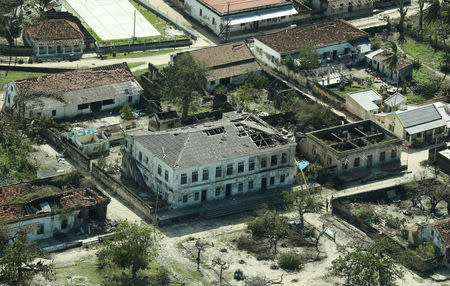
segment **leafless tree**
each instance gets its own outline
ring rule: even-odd
[[[400,20],[398,26],[399,36],[398,40],[401,44],[402,43],[405,41],[404,30],[403,24],[408,11],[408,8],[405,8],[405,0],[397,0],[397,5],[398,3],[399,7],[397,10],[399,12],[400,16]]]
[[[206,248],[211,246],[212,245],[206,242],[201,240],[202,239],[197,239],[195,246],[197,250],[197,256],[196,260],[197,266],[197,271],[200,271],[201,256],[201,252],[205,250]]]
[[[219,257],[216,257],[216,258],[212,260],[212,267],[219,266],[219,286],[222,286],[223,275],[223,271],[228,269],[229,267],[227,262],[223,260]]]

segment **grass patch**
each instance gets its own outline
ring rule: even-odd
[[[198,272],[194,270],[196,268],[190,269],[185,265],[174,261],[170,261],[169,265],[173,270],[173,272],[178,274],[178,275],[182,277],[183,281],[181,281],[187,285],[193,285],[191,286],[198,285],[208,286],[212,285]]]
[[[344,90],[341,90],[339,86],[334,87],[332,88],[328,88],[332,91],[340,95],[345,98],[347,97],[347,93],[359,91],[364,90],[369,88],[371,87],[366,86],[362,86],[352,85],[351,87],[347,86],[346,85]]]
[[[131,69],[135,67],[140,66],[146,63],[142,62],[136,62],[134,63],[127,63],[128,67]]]
[[[68,276],[85,276],[88,280],[87,285],[101,285],[102,280],[102,276],[97,272],[97,267],[95,263],[85,262],[80,262],[73,265],[62,267],[56,269],[56,279],[59,285],[66,285]]]
[[[116,54],[116,57],[114,58],[135,58],[152,56],[169,53],[175,51],[175,49],[162,49],[160,50],[151,50],[140,52],[126,53],[120,54]]]
[[[59,191],[52,188],[50,188],[43,190],[41,189],[37,191],[23,194],[23,195],[10,202],[11,203],[25,203],[36,199],[45,197],[53,195],[59,193]]]
[[[31,72],[15,71],[9,71],[6,75],[6,71],[0,71],[0,86],[2,86],[6,83],[13,81],[30,78],[41,76],[46,74],[44,73]]]
[[[155,29],[163,35],[164,35],[166,29],[169,28],[174,28],[174,26],[170,23],[161,18],[151,11],[140,5],[136,2],[132,0],[128,0],[147,20],[147,21],[151,23]]]
[[[445,52],[436,50],[426,44],[417,42],[413,40],[408,41],[402,44],[402,49],[408,54],[416,58],[420,59],[421,62],[425,63],[434,69],[439,70],[440,66],[440,63],[444,61]]]
[[[88,31],[94,38],[97,42],[102,42],[102,39],[98,36],[99,35],[95,33],[95,31],[86,24],[87,27],[86,28]]]

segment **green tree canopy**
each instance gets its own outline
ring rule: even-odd
[[[173,104],[179,105],[182,115],[182,119],[186,119],[192,102],[202,94],[204,90],[206,82],[206,77],[208,74],[208,69],[202,64],[195,61],[190,54],[185,53],[179,56],[174,59],[174,64],[166,67],[161,71],[162,76],[157,81],[157,90],[156,88],[157,95]]]
[[[386,254],[386,245],[387,241],[378,241],[369,245],[353,244],[348,247],[350,249],[342,249],[343,254],[336,259],[332,261],[332,265],[330,274],[348,280],[346,285],[355,286],[393,286],[397,285],[397,279],[402,277],[402,273],[395,263],[395,261]]]
[[[27,241],[27,235],[23,233],[18,233],[11,235],[6,231],[6,225],[0,222],[0,285],[16,286],[17,285],[26,285],[33,277],[36,273],[41,273],[45,279],[50,280],[54,278],[54,268],[53,264],[45,264],[40,262],[36,262],[36,258],[42,258],[43,254],[37,243]]]
[[[130,268],[132,274],[135,279],[139,270],[147,268],[151,260],[155,257],[157,252],[156,235],[152,227],[146,224],[129,223],[128,221],[122,221],[119,224],[112,241],[106,242],[106,247],[97,254],[100,261],[105,261],[107,260],[124,269]]]
[[[309,46],[303,48],[299,51],[299,55],[297,59],[299,63],[298,67],[298,70],[309,70],[317,68],[320,66],[320,55],[317,50],[316,48]]]

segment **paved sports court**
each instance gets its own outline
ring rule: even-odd
[[[69,4],[95,32],[102,40],[109,40],[131,38],[133,35],[134,11],[136,10],[136,37],[147,37],[160,35],[160,33],[146,20],[142,14],[137,11],[131,3],[127,0],[66,0]]]

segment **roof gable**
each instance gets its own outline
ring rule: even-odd
[[[54,43],[67,44],[78,44],[82,42],[83,38],[83,34],[77,24],[74,23],[65,19],[50,19],[41,22],[35,25],[27,27],[26,30],[33,40],[42,40],[49,41]]]
[[[271,33],[255,37],[255,38],[281,54],[296,52],[305,47],[310,46],[317,48],[358,39],[365,37],[369,37],[367,33],[359,29],[347,22],[341,19],[320,23],[298,27],[278,32]]]

